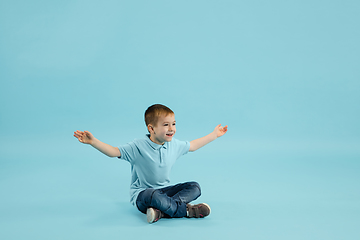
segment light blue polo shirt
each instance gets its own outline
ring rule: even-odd
[[[131,198],[130,202],[136,207],[136,200],[140,192],[148,188],[160,188],[168,186],[170,182],[170,178],[169,178],[171,169],[176,160],[181,156],[189,152],[190,144],[188,141],[181,141],[174,138],[170,142],[166,142],[162,145],[158,145],[150,140],[150,136],[148,133],[144,139],[136,139],[132,142],[118,147],[120,151],[121,155],[119,158],[127,161],[131,164],[131,170],[132,178],[131,176],[130,194]]]

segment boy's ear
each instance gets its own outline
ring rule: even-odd
[[[148,129],[149,134],[150,133],[154,133],[154,130],[152,125],[150,123],[147,127]]]

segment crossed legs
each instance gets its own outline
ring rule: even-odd
[[[146,214],[148,208],[154,208],[159,210],[164,213],[164,217],[175,218],[179,218],[187,216],[187,204],[197,199],[201,194],[201,190],[200,185],[196,182],[186,182],[163,188],[157,189],[150,188],[143,191],[139,194],[137,199],[136,204],[138,208],[142,213]]]

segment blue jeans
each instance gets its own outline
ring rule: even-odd
[[[181,183],[176,185],[170,186],[164,188],[158,189],[149,188],[141,192],[138,196],[136,203],[137,207],[141,212],[146,214],[147,208],[152,207],[157,209],[161,211],[165,214],[165,217],[172,218],[179,218],[187,216],[186,209],[186,204],[196,199],[201,195],[201,191],[200,186],[197,182],[187,182],[185,183]]]

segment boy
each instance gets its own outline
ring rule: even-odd
[[[157,222],[161,217],[174,218],[186,217],[202,218],[208,216],[211,210],[209,206],[205,203],[194,205],[188,204],[200,196],[201,192],[199,184],[195,182],[182,183],[171,186],[169,178],[170,170],[176,159],[190,151],[193,152],[226,133],[227,127],[216,126],[213,132],[203,137],[190,142],[186,141],[180,141],[172,137],[176,132],[176,124],[174,112],[166,106],[160,104],[156,104],[149,107],[145,113],[145,121],[149,134],[146,135],[144,139],[135,139],[134,141],[122,146],[116,147],[111,146],[98,140],[88,131],[78,131],[74,132],[74,136],[82,143],[89,144],[101,152],[110,157],[116,157],[128,161],[131,165],[131,170],[132,176],[130,189],[131,199],[131,203],[138,208],[138,210],[147,215],[147,222],[152,223]]]

